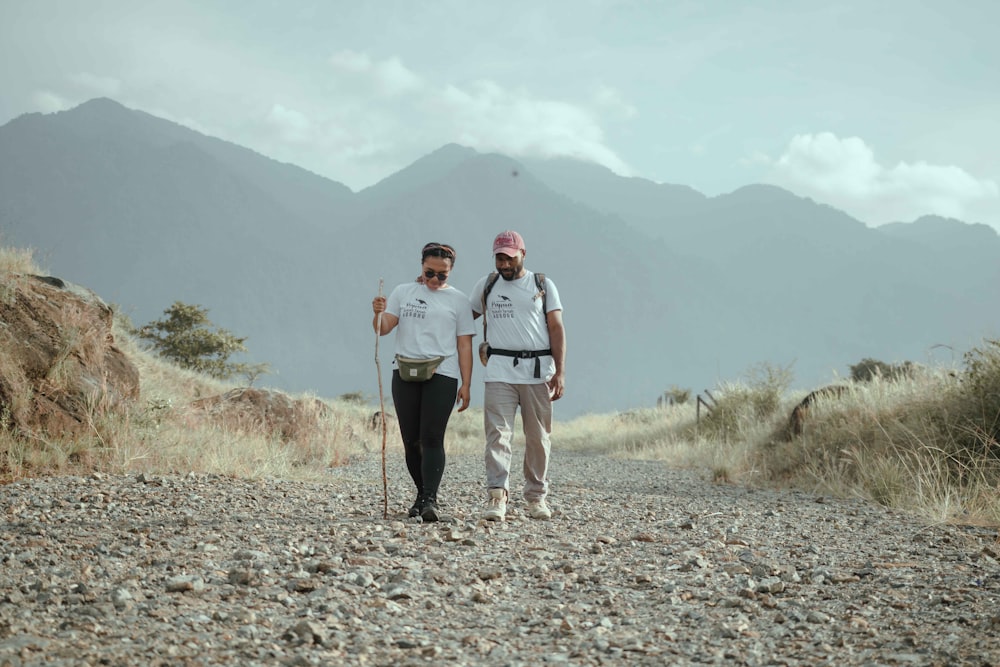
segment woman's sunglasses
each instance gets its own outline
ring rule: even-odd
[[[436,272],[430,269],[426,269],[423,274],[427,280],[434,278],[436,276],[440,282],[445,282],[450,274],[446,272]]]

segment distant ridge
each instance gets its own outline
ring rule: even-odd
[[[886,234],[931,245],[945,244],[951,247],[971,247],[983,244],[994,247],[1000,247],[1000,234],[991,226],[981,223],[968,223],[951,218],[930,215],[919,218],[911,223],[895,222],[882,225],[877,228]]]
[[[567,396],[558,404],[561,417],[655,405],[658,394],[673,385],[700,391],[764,363],[791,367],[797,387],[810,388],[827,383],[863,358],[928,363],[944,346],[959,351],[999,333],[1000,237],[989,227],[934,217],[871,228],[837,209],[773,186],[753,185],[710,198],[688,187],[619,176],[603,167],[570,160],[514,159],[449,143],[360,193],[312,173],[103,98],[57,114],[26,114],[0,127],[0,233],[5,244],[31,248],[50,273],[94,290],[141,324],[157,318],[174,300],[203,305],[215,323],[247,338],[251,362],[269,362],[276,372],[262,380],[280,388],[332,397],[351,392],[373,393],[374,378],[370,302],[381,278],[386,290],[413,279],[419,269],[419,247],[428,240],[451,242],[459,251],[451,283],[466,293],[493,265],[490,242],[500,229],[517,228],[528,242],[527,266],[556,279],[564,305],[569,353]]]

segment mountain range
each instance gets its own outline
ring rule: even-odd
[[[451,283],[465,292],[492,267],[491,238],[504,229],[517,229],[526,239],[528,269],[545,272],[560,288],[568,339],[567,395],[559,405],[560,417],[649,406],[670,385],[700,390],[734,379],[761,362],[791,368],[797,387],[808,388],[833,381],[861,359],[958,363],[964,350],[997,333],[1000,301],[1000,236],[989,226],[931,216],[872,228],[836,209],[773,186],[753,185],[711,198],[685,186],[618,176],[602,166],[566,159],[519,159],[448,144],[359,193],[311,172],[102,98],[55,114],[25,114],[0,127],[0,243],[34,249],[36,261],[54,275],[90,288],[141,324],[157,319],[175,300],[205,306],[213,323],[247,338],[248,362],[268,362],[274,371],[261,382],[285,390],[329,397],[356,391],[377,396],[370,302],[383,280],[385,291],[418,275],[420,246],[429,241],[449,242],[459,251]],[[388,375],[391,339],[380,344],[383,372]]]

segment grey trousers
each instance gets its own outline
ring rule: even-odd
[[[512,440],[516,412],[520,406],[525,442],[523,472],[525,480],[524,497],[526,501],[533,502],[544,499],[548,492],[548,471],[552,417],[552,405],[546,383],[532,384],[511,384],[499,382],[486,382],[484,397],[484,424],[486,440],[485,457],[487,488],[504,488],[509,493],[509,478],[512,455]]]

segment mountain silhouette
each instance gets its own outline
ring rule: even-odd
[[[933,217],[871,228],[832,207],[772,186],[752,185],[712,198],[686,187],[618,176],[602,167],[567,159],[521,160],[448,144],[359,193],[306,170],[105,99],[95,99],[63,113],[23,115],[0,128],[0,234],[5,245],[30,247],[48,272],[92,289],[141,324],[158,318],[174,300],[205,306],[213,322],[247,338],[249,361],[270,363],[276,373],[261,380],[278,388],[332,397],[353,391],[376,392],[370,301],[382,279],[386,292],[418,275],[420,246],[429,241],[449,242],[459,251],[451,283],[468,294],[477,279],[492,269],[491,240],[499,230],[516,229],[526,238],[528,268],[548,274],[561,289],[569,350],[567,395],[558,406],[561,417],[649,406],[671,384],[701,391],[763,362],[791,367],[799,387],[807,388],[828,382],[861,359],[938,361],[942,350],[960,351],[996,334],[1000,291],[1000,237],[989,227]],[[391,340],[385,340],[385,358],[391,357]]]

